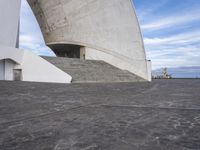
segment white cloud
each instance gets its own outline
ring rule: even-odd
[[[51,56],[55,55],[52,50],[51,50],[43,43],[41,43],[40,39],[37,38],[33,36],[26,34],[21,34],[20,37],[19,42],[20,40],[20,48],[24,49],[29,50],[39,55],[44,55]]]
[[[162,38],[145,38],[145,45],[147,50],[147,54],[148,58],[152,60],[153,64],[153,69],[164,67],[170,67],[191,66],[195,66],[200,65],[200,43],[199,45],[200,37],[200,31],[192,31],[194,32],[184,33],[168,37]]]
[[[144,38],[144,40],[145,44],[149,45],[152,44],[150,45],[166,44],[188,44],[198,42],[200,41],[200,30],[196,30],[198,31],[194,31],[187,33],[183,33],[173,36],[161,38]]]
[[[148,19],[143,18],[141,27],[144,33],[144,41],[147,53],[148,59],[152,59],[153,69],[165,67],[169,67],[192,66],[200,66],[200,29],[196,30],[195,24],[200,24],[200,9],[196,6],[190,6],[185,5],[180,7],[184,9],[177,9],[172,11],[166,10],[169,8],[165,8],[165,10],[162,10],[157,14],[153,11],[145,17]],[[145,13],[147,11],[144,9]],[[188,30],[191,31],[192,32],[188,32]],[[182,29],[182,33],[180,33],[181,31]],[[165,12],[168,11],[168,13]],[[174,31],[174,33],[171,32]]]
[[[56,55],[45,45],[44,40],[42,35],[38,24],[26,0],[22,0],[21,12],[20,25],[20,32],[19,43],[20,48],[24,49],[29,50],[39,55],[46,55],[51,56]]]
[[[152,5],[151,6],[152,2],[153,1],[145,1],[148,3],[143,3],[145,4],[140,6],[142,7],[138,8],[137,9],[139,13],[137,14],[140,21],[143,21],[147,19],[152,14],[161,7],[166,4],[169,0],[157,0],[157,2]]]
[[[190,11],[186,13],[180,14],[171,14],[171,16],[163,16],[157,20],[151,20],[151,22],[142,24],[141,27],[142,29],[147,30],[158,30],[171,27],[175,27],[179,25],[183,26],[181,25],[189,23],[196,21],[200,21],[200,11],[198,10],[193,10],[195,11]]]
[[[21,34],[19,39],[20,43],[35,43],[33,44],[39,43],[42,41],[36,37],[29,34],[24,33],[26,34]]]

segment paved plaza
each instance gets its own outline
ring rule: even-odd
[[[155,80],[151,83],[112,83],[56,84],[41,83],[19,82],[12,82],[0,81],[0,150],[200,150],[200,80],[196,79],[174,79],[172,80]]]

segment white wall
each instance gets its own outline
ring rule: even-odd
[[[28,51],[24,51],[24,53],[23,62],[21,66],[22,68],[22,75],[23,81],[28,81],[45,82],[64,83],[71,83],[72,79],[72,77],[68,74],[64,72],[58,68],[53,65],[42,58],[33,53]]]
[[[15,47],[17,43],[18,30],[19,20],[20,12],[20,8],[21,0],[0,0],[0,35],[0,45]]]
[[[19,64],[21,64],[23,59],[24,51],[22,50],[11,47],[5,46],[0,45],[0,60],[7,59],[9,59],[13,60]]]
[[[68,74],[64,72],[50,63],[45,60],[37,55],[29,51],[27,51],[20,49],[2,46],[0,46],[0,60],[6,60],[5,63],[5,80],[13,80],[13,69],[21,69],[22,71],[22,80],[25,81],[44,82],[63,83],[71,83],[72,77]]]

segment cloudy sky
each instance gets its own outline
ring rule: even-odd
[[[147,56],[148,59],[152,60],[153,68],[154,69],[165,67],[193,66],[200,66],[200,0],[134,0],[135,5],[142,31],[144,39]],[[28,49],[40,55],[54,55],[52,51],[47,47],[46,47],[38,25],[28,5],[25,0],[22,0],[21,20],[20,25],[20,48]]]

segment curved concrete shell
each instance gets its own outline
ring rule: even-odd
[[[142,37],[136,14],[131,0],[28,0],[29,3],[39,23],[47,45],[55,52],[57,56],[64,56],[76,58],[88,59],[103,60],[121,69],[127,70],[147,80],[150,80],[150,71],[148,68],[148,62],[146,59],[145,51]]]

